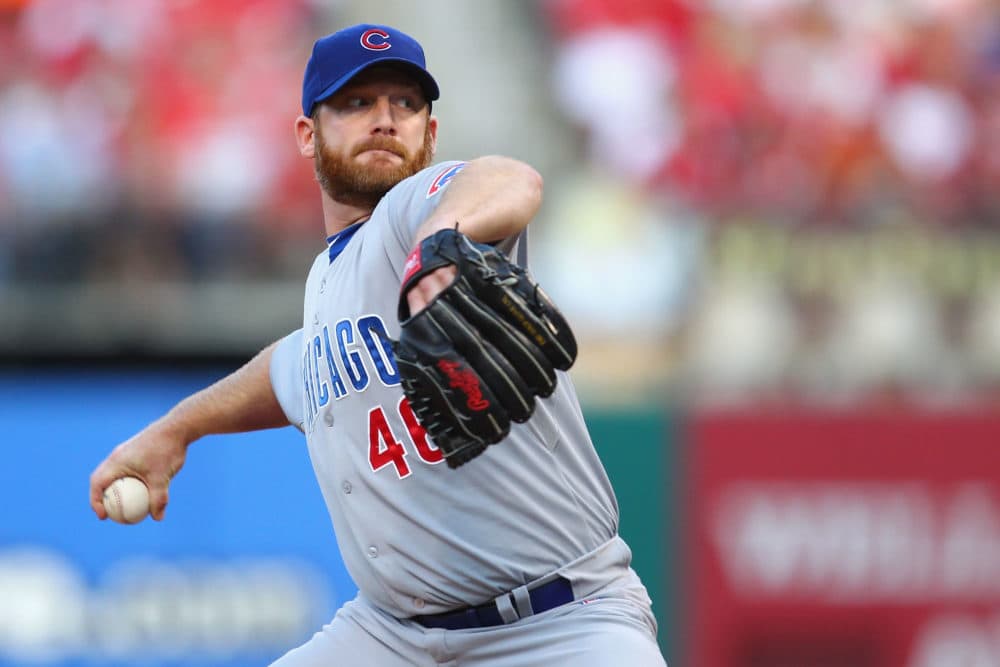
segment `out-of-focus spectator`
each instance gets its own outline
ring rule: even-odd
[[[705,286],[699,297],[700,311],[686,333],[685,361],[682,367],[692,394],[702,400],[717,403],[741,403],[750,395],[757,400],[779,400],[787,389],[797,332],[792,311],[777,285],[767,280],[743,277],[733,280],[722,279]]]
[[[696,396],[755,400],[780,394],[806,400],[838,401],[919,396],[929,400],[949,400],[1000,379],[1000,368],[974,362],[994,354],[991,290],[982,289],[983,273],[955,267],[976,253],[976,238],[962,236],[970,230],[995,230],[1000,219],[1000,130],[1000,7],[984,0],[879,0],[859,4],[828,0],[740,0],[629,2],[618,12],[609,0],[552,0],[544,6],[558,44],[554,72],[561,109],[585,131],[591,163],[611,166],[632,184],[634,198],[670,202],[693,212],[711,240],[691,262],[702,267],[702,280],[674,286],[690,305],[675,365],[662,370]],[[743,270],[732,274],[713,257],[721,242],[746,255]],[[793,252],[828,242],[823,266],[807,267]],[[874,242],[881,229],[898,230],[899,253]],[[646,248],[623,237],[615,255],[631,253],[637,265]],[[743,241],[733,243],[725,229],[748,228]],[[947,243],[935,244],[935,230],[945,230]],[[555,219],[567,236],[572,221]],[[961,285],[943,291],[934,281]]]
[[[319,210],[314,196],[286,207],[309,183],[309,173],[296,152],[289,125],[296,114],[302,63],[315,36],[310,20],[316,12],[306,0],[255,0],[251,2],[173,3],[156,0],[34,0],[8,11],[0,22],[5,66],[0,66],[0,219],[0,226],[13,230],[10,280],[70,280],[82,278],[193,279],[242,272],[260,278],[283,264],[252,253],[279,252],[304,234],[302,221]],[[287,225],[292,234],[276,245],[270,230]],[[122,227],[148,230],[146,235],[120,234]],[[99,264],[114,256],[133,258],[105,266]],[[57,256],[69,259],[52,268],[47,258]]]
[[[959,176],[963,183],[983,182],[988,159],[984,140],[998,103],[995,95],[983,95],[983,84],[996,79],[997,10],[985,1],[927,2],[921,0],[865,3],[863,7],[831,0],[782,0],[630,3],[618,13],[605,0],[560,0],[547,3],[547,15],[560,42],[555,72],[561,105],[569,116],[588,127],[594,161],[619,165],[640,187],[665,190],[717,218],[745,215],[749,211],[799,224],[865,224],[886,197],[914,208],[919,217],[976,224],[971,214],[983,207],[976,197],[952,197],[926,190],[930,179],[962,192],[950,178]]]
[[[610,28],[590,31],[572,39],[561,50],[555,65],[557,99],[565,114],[586,130],[590,145],[590,161],[640,182],[648,178],[663,164],[670,159],[678,144],[680,132],[676,110],[670,104],[675,73],[672,57],[656,33],[646,29]]]
[[[993,325],[989,261],[963,268],[1000,230],[1000,7],[985,0],[553,0],[521,6],[522,17],[503,2],[445,18],[396,0],[356,9],[309,0],[33,0],[0,2],[0,287],[88,283],[301,280],[304,263],[320,242],[310,164],[298,156],[290,130],[308,46],[340,17],[366,21],[370,13],[393,13],[439,37],[439,67],[462,57],[468,41],[448,39],[473,15],[492,31],[478,53],[480,61],[504,59],[503,76],[478,78],[464,92],[490,109],[437,106],[445,126],[499,141],[508,120],[536,154],[546,156],[546,206],[532,232],[532,248],[545,282],[573,316],[584,344],[599,346],[597,382],[640,380],[643,387],[700,376],[698,385],[753,397],[758,387],[836,401],[893,386],[906,391],[956,395],[958,386],[1000,387],[1000,368],[988,362]],[[899,263],[864,245],[882,230],[912,230],[920,248]],[[720,279],[713,252],[745,229],[748,270]],[[538,62],[551,64],[548,80],[519,73]],[[622,353],[624,332],[650,356]],[[808,262],[794,255],[818,244],[827,248]],[[549,131],[556,116],[573,130]],[[933,284],[948,279],[960,286],[943,290]],[[493,151],[519,153],[504,142]]]
[[[895,92],[885,105],[878,124],[880,136],[895,164],[905,173],[906,177],[920,183],[941,181],[955,174],[967,160],[972,143],[973,119],[967,104],[956,91],[931,87],[924,84],[908,84]]]

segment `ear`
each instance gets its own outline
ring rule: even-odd
[[[295,121],[294,129],[300,153],[304,158],[313,159],[315,156],[315,132],[312,119],[301,115]]]
[[[432,155],[436,153],[437,140],[438,122],[437,117],[432,115],[428,119],[428,127],[430,132],[431,142],[431,153]]]

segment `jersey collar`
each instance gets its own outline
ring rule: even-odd
[[[339,256],[353,236],[360,228],[364,224],[365,219],[352,225],[331,236],[327,237],[329,260],[331,264]]]

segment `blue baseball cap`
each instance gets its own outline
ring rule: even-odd
[[[414,75],[429,102],[439,98],[439,89],[437,83],[427,70],[423,49],[415,39],[396,29],[385,25],[359,24],[320,38],[315,43],[304,73],[302,97],[302,113],[308,117],[317,103],[331,96],[352,78],[363,70],[373,65],[383,63],[399,65]]]

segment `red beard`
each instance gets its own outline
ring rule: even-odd
[[[412,156],[400,142],[385,135],[375,135],[356,146],[350,155],[346,156],[334,152],[324,141],[318,125],[315,125],[315,135],[317,148],[314,167],[317,180],[324,192],[335,201],[349,205],[373,209],[387,192],[398,183],[428,166],[433,156],[432,136],[429,124],[426,130],[423,146]],[[372,149],[391,152],[404,160],[399,164],[387,164],[381,161],[360,165],[353,159],[359,154]]]

